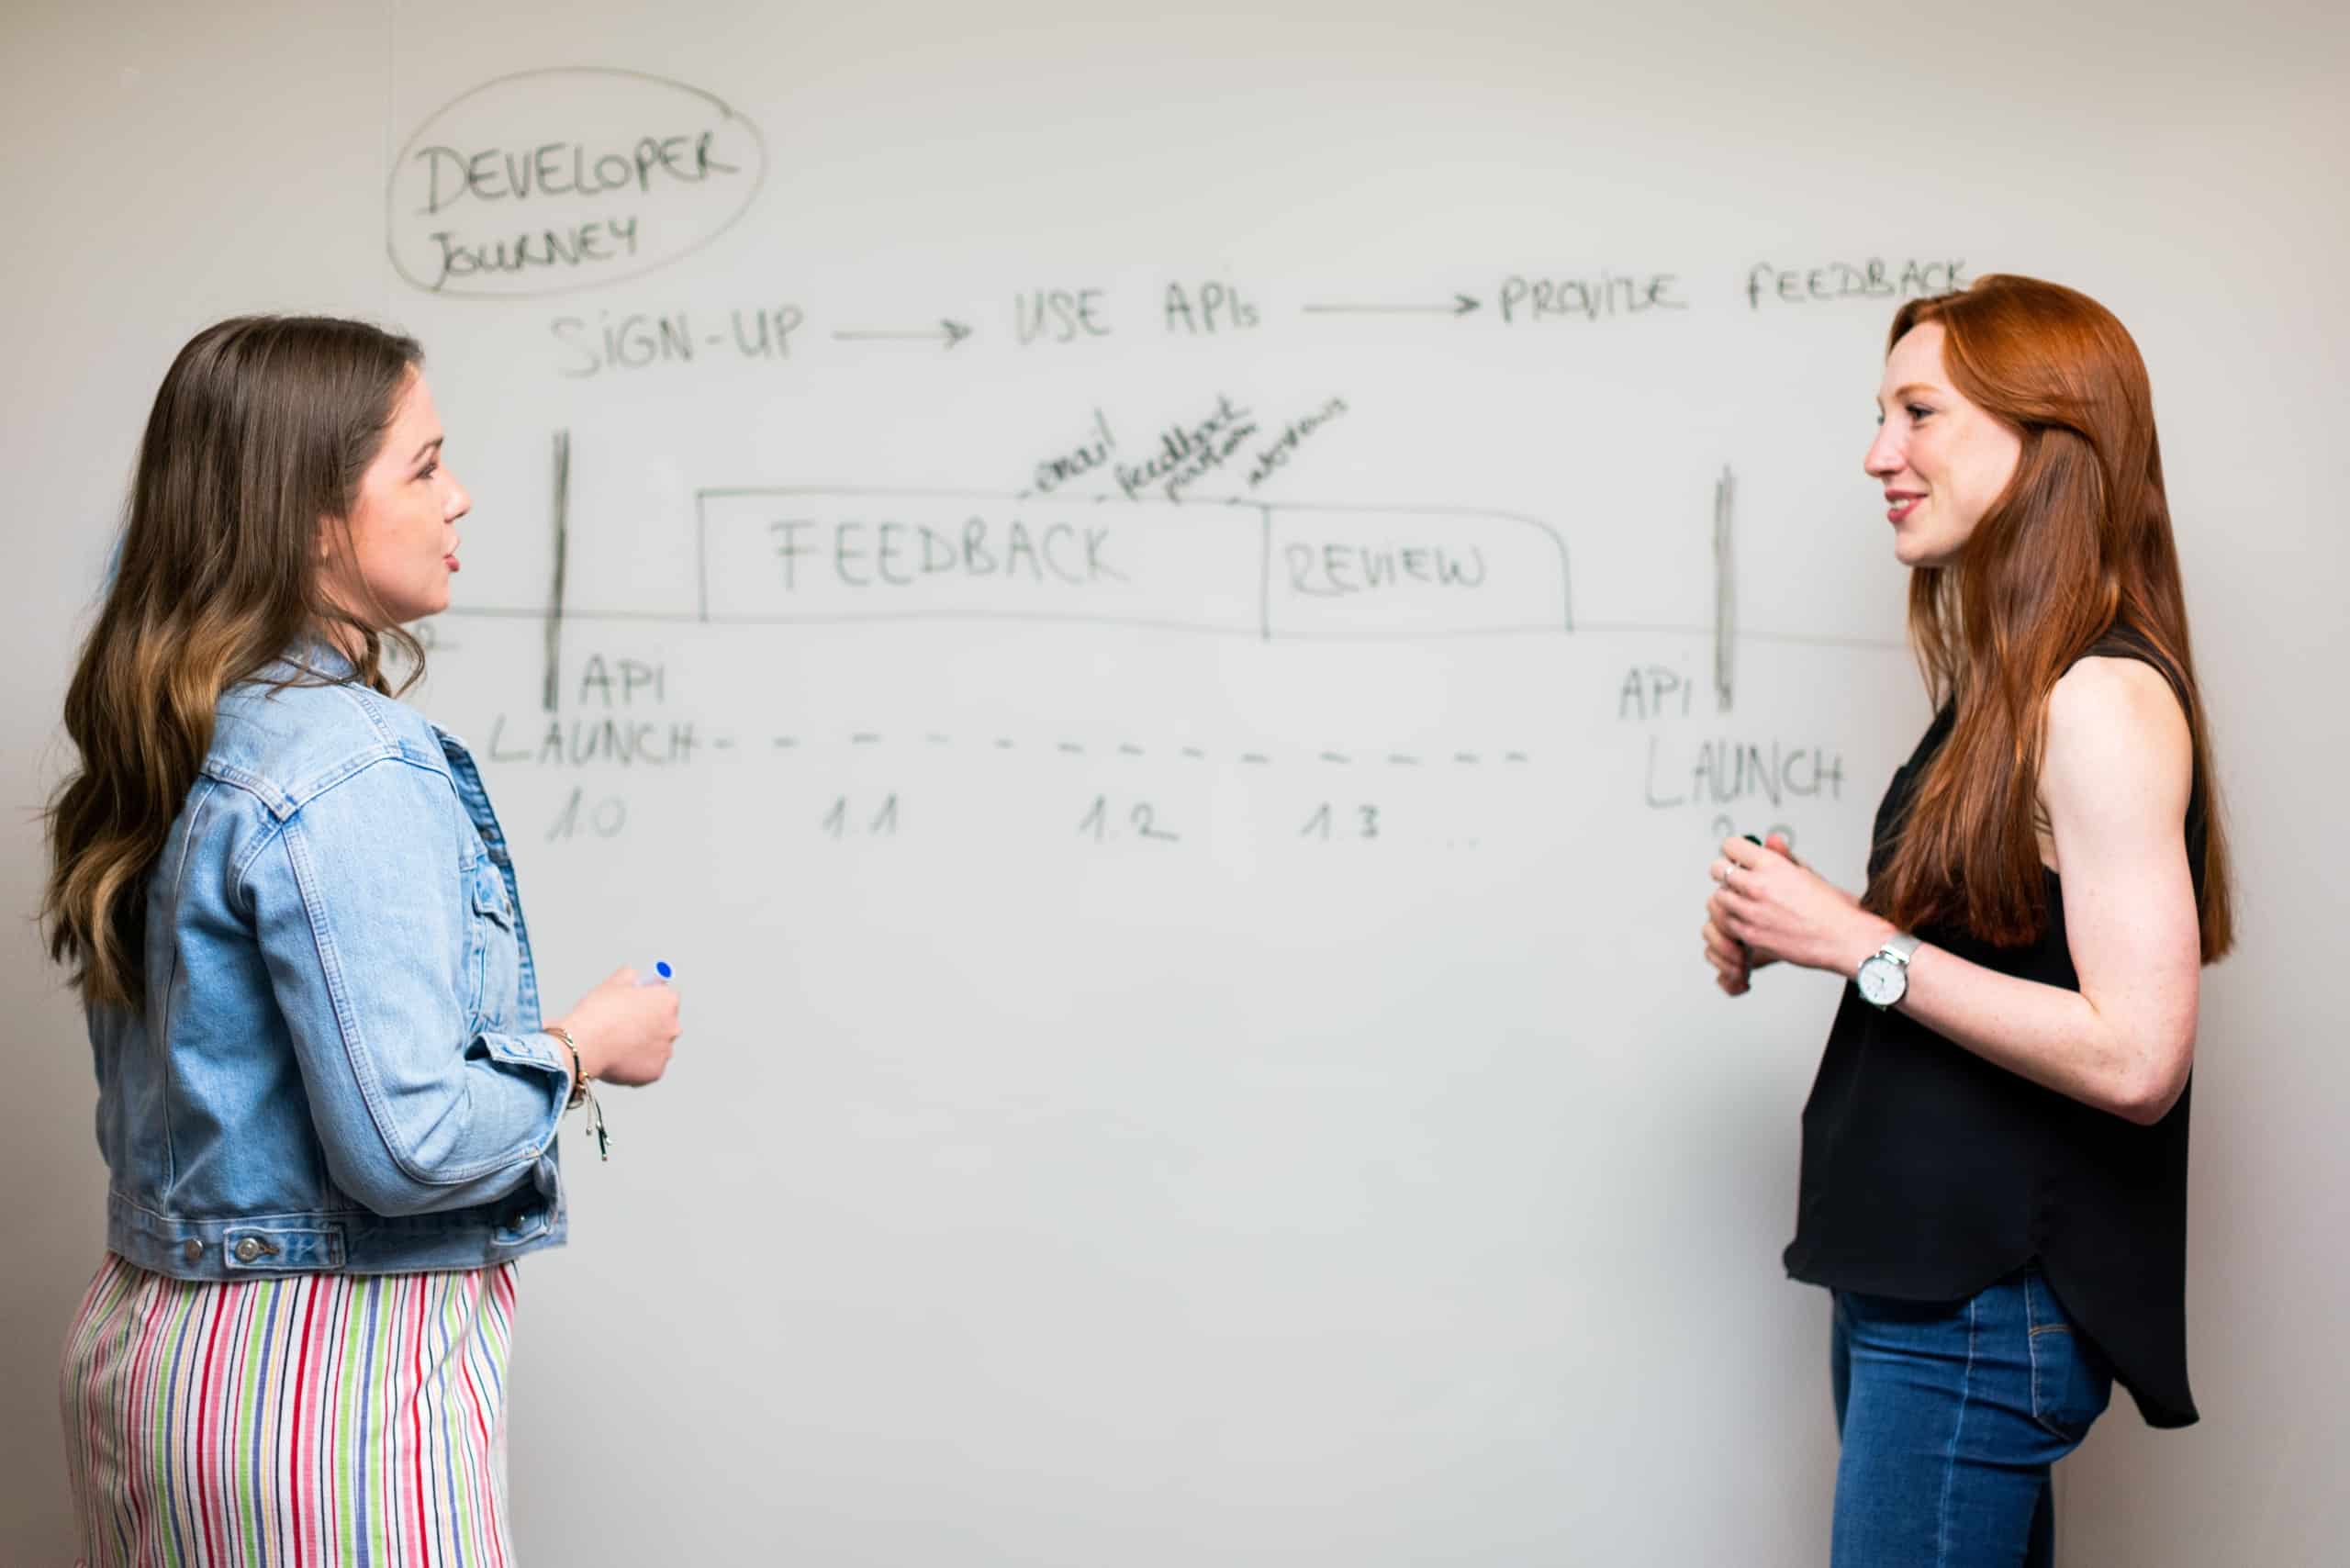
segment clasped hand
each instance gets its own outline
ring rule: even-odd
[[[1706,958],[1717,972],[1716,983],[1729,996],[1740,995],[1750,989],[1752,970],[1777,961],[1847,974],[1895,928],[1860,907],[1858,899],[1817,875],[1795,857],[1783,835],[1773,834],[1761,846],[1742,837],[1727,838],[1709,872],[1718,888],[1707,903],[1707,918],[1703,928]]]

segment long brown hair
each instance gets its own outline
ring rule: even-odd
[[[2194,785],[2205,806],[2199,913],[2203,961],[2220,958],[2233,944],[2228,864],[2159,454],[2148,374],[2134,342],[2113,314],[2078,291],[2025,277],[1991,274],[1962,292],[1904,304],[1893,321],[1886,352],[1915,328],[1932,321],[1944,329],[1943,366],[1959,393],[2020,432],[2017,469],[1950,566],[1914,569],[1909,598],[1910,637],[1935,703],[1955,700],[1954,728],[1921,778],[1892,855],[1871,881],[1863,905],[1908,930],[1930,922],[1956,923],[1982,940],[2006,945],[2033,942],[2045,931],[2049,910],[2037,838],[2045,707],[2056,680],[2098,642],[2117,631],[2147,650],[2173,685],[2191,732]]]
[[[285,684],[319,684],[337,678],[312,664],[305,649],[322,640],[352,653],[357,679],[386,692],[385,641],[397,644],[411,668],[401,690],[422,672],[422,650],[405,630],[380,631],[328,593],[321,570],[322,524],[340,523],[323,541],[350,563],[349,518],[361,476],[375,455],[421,350],[414,341],[361,322],[324,318],[247,316],[202,330],[179,352],[159,388],[141,442],[116,567],[68,689],[63,720],[81,763],[52,796],[46,817],[50,866],[40,913],[52,959],[73,964],[73,980],[89,1003],[142,1007],[145,884],[210,745],[216,706],[223,691],[291,653],[298,666]]]

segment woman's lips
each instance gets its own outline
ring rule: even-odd
[[[1905,520],[1922,499],[1923,496],[1910,495],[1888,495],[1887,499],[1893,502],[1886,514],[1889,521],[1897,524]]]

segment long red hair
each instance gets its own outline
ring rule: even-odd
[[[1983,940],[2009,946],[2039,939],[2050,913],[2037,837],[2045,706],[2056,680],[2098,642],[2119,629],[2149,652],[2175,689],[2191,733],[2195,787],[2205,807],[2199,913],[2203,961],[2219,959],[2233,944],[2228,862],[2161,466],[2148,374],[2134,342],[2113,314],[2078,291],[2019,275],[1987,274],[1962,292],[1906,303],[1896,314],[1886,348],[1929,321],[1944,329],[1943,367],[1958,392],[2020,433],[2017,470],[1950,566],[1913,571],[1908,616],[1912,642],[1935,704],[1955,700],[1954,729],[1920,779],[1892,854],[1871,880],[1863,905],[1908,930],[1929,923],[1956,924]]]

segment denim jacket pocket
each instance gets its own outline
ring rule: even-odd
[[[519,979],[519,954],[514,913],[498,867],[485,857],[469,871],[471,912],[468,925],[473,952],[468,969],[476,990],[472,1012],[476,1029],[499,1032],[512,1028]]]
[[[2043,1278],[2034,1271],[2024,1280],[2033,1417],[2045,1430],[2068,1442],[2078,1443],[2109,1403],[2112,1383],[2111,1370],[2098,1352],[2066,1317]]]

